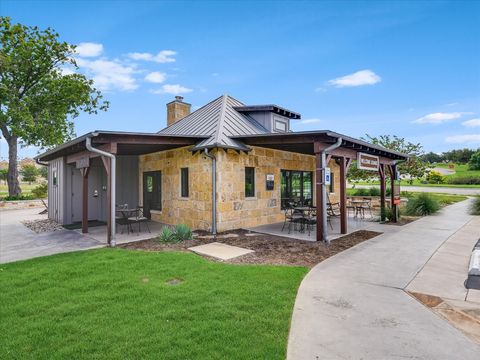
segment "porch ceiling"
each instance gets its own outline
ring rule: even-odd
[[[85,141],[87,137],[90,137],[94,146],[106,151],[114,153],[118,155],[139,155],[193,145],[206,137],[192,136],[180,136],[160,134],[144,133],[110,132],[104,131],[96,131],[84,135],[44,153],[36,157],[39,161],[49,161],[59,157],[72,155],[86,151]]]

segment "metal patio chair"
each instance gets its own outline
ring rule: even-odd
[[[138,224],[138,235],[141,229],[141,223],[145,223],[147,229],[150,234],[151,232],[148,225],[148,223],[149,219],[145,216],[144,215],[143,211],[143,207],[137,207],[135,212],[135,216],[128,217],[129,224],[130,226],[133,224]]]

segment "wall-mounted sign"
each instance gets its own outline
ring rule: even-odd
[[[379,167],[379,157],[377,156],[367,154],[358,152],[360,153],[357,153],[357,165],[358,169],[374,171],[378,171]]]
[[[393,204],[395,205],[399,205],[401,202],[401,193],[400,184],[399,182],[395,182],[393,185]]]
[[[266,190],[274,190],[274,174],[267,174],[266,177]]]
[[[331,183],[331,169],[328,167],[325,168],[325,173],[324,184],[326,185],[330,185]]]
[[[89,167],[89,162],[90,158],[87,156],[83,156],[85,157],[80,158],[77,160],[76,161],[76,169],[85,168]]]

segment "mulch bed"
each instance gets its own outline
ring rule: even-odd
[[[381,234],[378,232],[363,230],[357,231],[332,241],[328,246],[321,242],[305,241],[265,234],[251,232],[244,230],[236,230],[219,234],[216,239],[209,236],[205,233],[197,231],[198,237],[179,243],[162,243],[154,239],[147,240],[118,245],[119,248],[148,251],[186,251],[190,247],[214,242],[218,242],[253,250],[256,251],[224,262],[232,263],[284,265],[312,267],[324,260],[342,251]],[[209,258],[214,261],[222,261],[217,259]],[[226,234],[236,234],[229,236]]]

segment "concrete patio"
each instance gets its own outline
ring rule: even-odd
[[[148,225],[150,232],[147,229],[146,224],[142,222],[140,231],[138,231],[138,225],[132,225],[133,229],[133,232],[128,233],[126,227],[120,226],[117,225],[116,238],[116,244],[122,244],[137,241],[145,240],[157,237],[160,234],[161,230],[165,225],[161,223],[153,221],[149,221]],[[107,244],[107,225],[90,227],[87,234],[83,234],[103,244]],[[76,232],[80,234],[82,233],[82,229],[77,229]]]
[[[375,231],[383,233],[393,233],[399,231],[403,226],[380,224],[374,217],[366,216],[365,218],[355,217],[353,215],[349,215],[347,222],[348,226],[348,234],[360,230],[366,230]],[[253,231],[273,235],[308,241],[316,241],[316,233],[313,229],[309,235],[308,231],[303,232],[295,231],[292,224],[290,234],[288,228],[288,223],[282,232],[283,222],[278,223],[268,224],[246,229]],[[334,240],[345,235],[340,232],[340,218],[331,218],[331,228],[329,223],[327,230],[328,232],[328,240]]]

